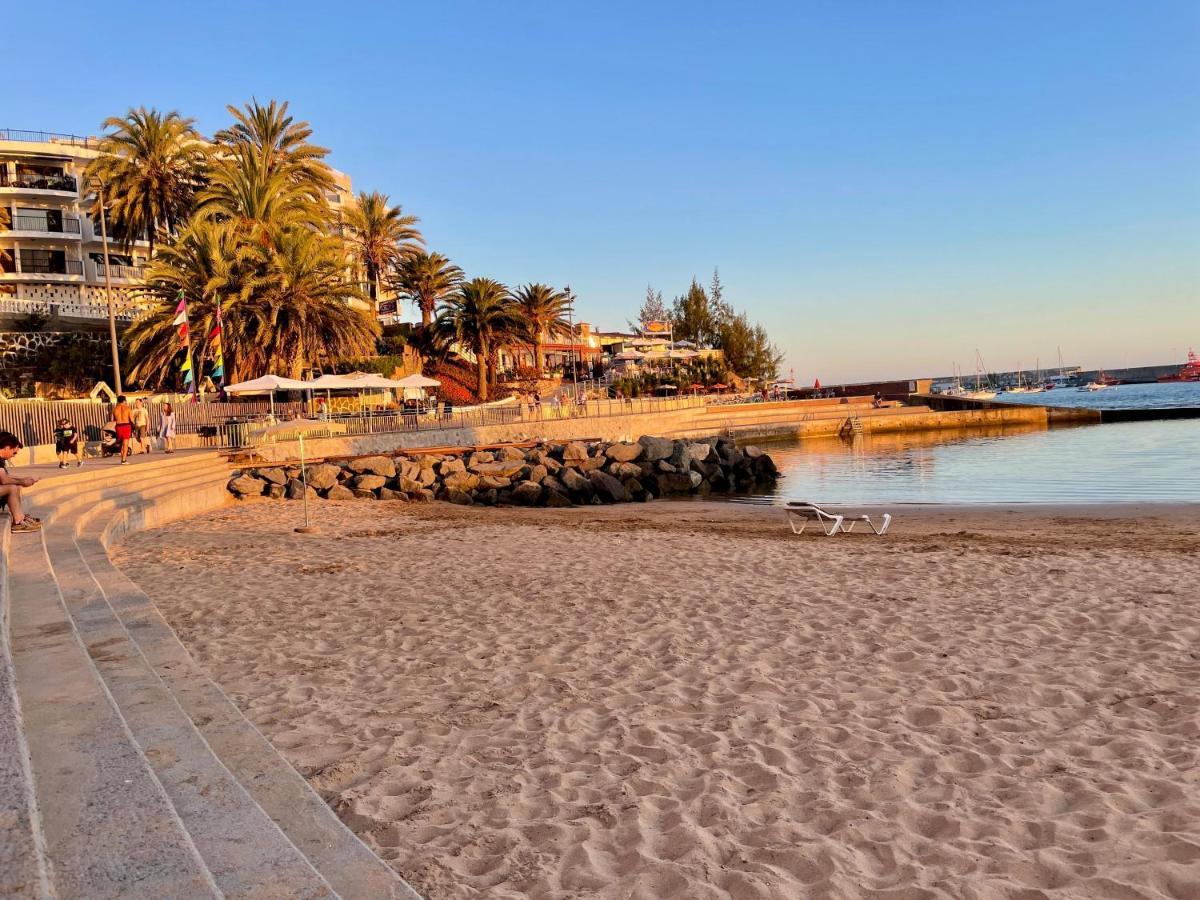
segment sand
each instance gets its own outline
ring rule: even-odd
[[[430,899],[444,898],[1200,898],[1200,541],[1196,508],[903,510],[887,538],[790,536],[777,511],[712,502],[564,510],[493,510],[358,502],[318,505],[321,535],[294,536],[298,506],[265,501],[134,536],[114,551],[118,563],[148,591],[199,661],[357,833]]]

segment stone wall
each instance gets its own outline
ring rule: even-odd
[[[91,343],[100,344],[107,341],[107,335],[98,333],[46,331],[26,332],[0,331],[0,366],[15,366],[24,364],[39,351],[48,347],[52,347],[66,339],[84,340]]]

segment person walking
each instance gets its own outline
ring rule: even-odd
[[[40,519],[24,513],[22,501],[22,489],[36,484],[38,479],[30,477],[20,478],[9,473],[8,465],[13,456],[23,447],[16,435],[0,431],[0,501],[7,505],[12,520],[11,533],[36,532],[42,527]]]
[[[82,465],[82,444],[78,430],[67,418],[59,418],[54,433],[56,453],[58,457],[60,469],[68,468],[68,459],[74,456],[77,468]]]
[[[127,464],[130,451],[130,444],[133,434],[133,416],[132,411],[127,402],[125,395],[118,395],[117,402],[112,411],[112,417],[115,427],[117,440],[120,446],[120,465]]]
[[[149,414],[142,399],[137,399],[132,410],[132,419],[133,433],[139,447],[139,451],[148,454],[152,449],[152,444],[149,434]]]
[[[167,403],[163,408],[159,425],[159,436],[165,453],[169,454],[175,452],[176,429],[177,428],[176,415],[171,404]]]

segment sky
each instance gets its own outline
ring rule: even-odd
[[[379,190],[420,218],[428,246],[453,258],[469,275],[573,287],[581,318],[607,330],[626,327],[651,284],[668,300],[719,268],[727,299],[766,326],[798,382],[907,378],[974,369],[976,349],[992,371],[1065,362],[1091,368],[1174,362],[1200,343],[1200,2],[1032,2],[622,3],[126,3],[106,0],[102,17],[93,4],[59,3],[50,22],[38,5],[18,4],[4,16],[12,35],[36,35],[39,28],[78,28],[75,37],[9,59],[0,127],[96,135],[103,119],[139,105],[179,110],[208,135],[227,123],[226,104],[286,99],[358,190]]]

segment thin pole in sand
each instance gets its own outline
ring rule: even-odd
[[[309,515],[307,493],[306,465],[305,458],[303,430],[299,434],[302,489],[302,495],[304,519],[304,526],[294,528],[295,533],[308,534],[316,533],[319,529],[310,524]]]

